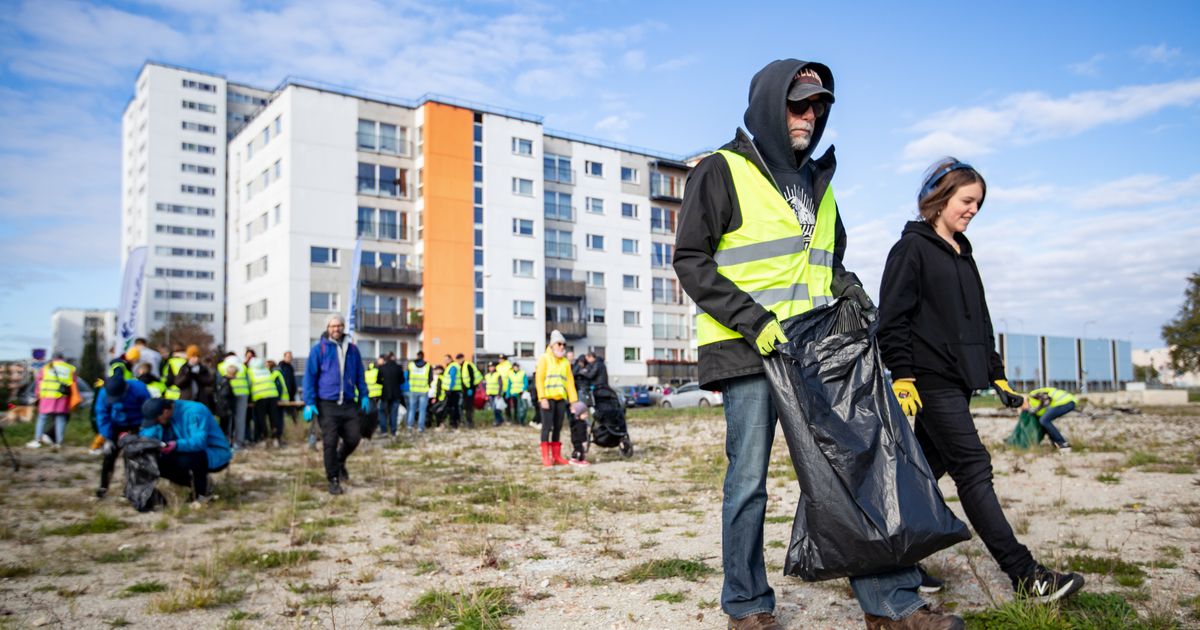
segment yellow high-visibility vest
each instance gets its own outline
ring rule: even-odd
[[[558,360],[553,359],[546,362],[546,372],[543,376],[545,398],[549,400],[564,400],[568,398],[568,394],[566,386],[571,368],[569,362],[564,359]]]
[[[369,398],[380,398],[382,395],[382,384],[378,382],[379,370],[375,364],[371,364],[366,370],[364,375],[365,381],[368,387],[368,392]]]
[[[75,376],[75,367],[63,361],[53,360],[44,366],[42,372],[42,378],[39,389],[38,398],[43,399],[58,399],[69,395]]]
[[[1038,401],[1036,395],[1045,393],[1049,396],[1050,400],[1049,405],[1041,405],[1039,401],[1039,406],[1031,410],[1036,416],[1041,417],[1050,408],[1077,402],[1077,399],[1070,393],[1060,389],[1049,387],[1036,389],[1028,393],[1030,402]]]
[[[503,378],[498,372],[489,372],[484,376],[485,392],[488,396],[496,396],[501,394]]]
[[[427,393],[429,390],[432,371],[432,366],[427,362],[423,368],[417,367],[415,362],[410,362],[408,366],[408,375],[409,391],[413,393]]]
[[[518,369],[514,369],[510,374],[508,378],[508,391],[509,395],[519,395],[525,391],[525,385],[526,377],[524,373]]]
[[[174,378],[187,363],[187,359],[179,357],[171,357],[167,363],[167,369],[163,371],[162,379],[165,389],[162,397],[169,400],[175,400],[179,399],[181,395],[181,391],[174,383]]]
[[[247,372],[250,382],[251,390],[250,394],[252,402],[273,398],[278,398],[279,394],[275,379],[273,377],[272,373],[265,368],[257,368],[251,367]]]
[[[761,305],[783,320],[831,301],[837,207],[831,186],[825,190],[818,209],[816,225],[808,243],[792,207],[760,169],[747,158],[728,150],[719,150],[729,167],[743,220],[738,228],[721,236],[714,257],[718,273],[727,278]],[[743,336],[724,326],[705,312],[696,317],[698,345],[739,338]]]
[[[230,380],[231,388],[235,396],[248,396],[250,393],[249,385],[247,380],[246,369],[245,365],[235,357],[227,357],[218,367],[221,376],[225,378],[226,372],[226,367],[231,364],[236,366],[237,370],[235,377]]]

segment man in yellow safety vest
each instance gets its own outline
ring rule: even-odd
[[[423,352],[418,350],[415,361],[409,362],[407,367],[406,380],[408,384],[406,427],[411,431],[416,427],[419,432],[424,432],[426,426],[429,401],[428,393],[433,379],[432,366],[425,361]]]

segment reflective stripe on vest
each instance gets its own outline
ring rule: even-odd
[[[484,375],[485,393],[489,396],[495,396],[501,394],[501,375],[495,371]]]
[[[176,357],[173,357],[168,360],[168,370],[164,371],[163,377],[162,381],[165,387],[163,398],[170,400],[175,400],[179,399],[181,395],[181,391],[174,383],[174,377],[179,374],[180,369],[186,365],[188,359]]]
[[[519,395],[525,391],[525,376],[523,372],[513,370],[508,379],[508,393],[511,395]]]
[[[409,391],[412,393],[428,393],[430,384],[432,367],[428,362],[423,368],[418,368],[414,362],[410,362],[408,366]]]
[[[52,361],[43,367],[42,377],[38,396],[42,399],[59,399],[69,394],[71,386],[74,382],[75,368],[69,364],[61,361]]]
[[[554,400],[564,400],[568,398],[566,386],[567,378],[570,373],[570,364],[564,359],[558,359],[552,356],[550,360],[547,362],[546,373],[543,378],[544,398]]]
[[[278,398],[278,390],[271,372],[264,368],[250,368],[247,372],[250,380],[251,388],[250,396],[252,401],[256,401],[273,398]]]
[[[817,221],[806,250],[806,238],[791,206],[765,175],[747,158],[726,150],[719,150],[729,167],[737,196],[742,219],[740,227],[723,235],[713,256],[718,265],[717,270],[779,319],[783,320],[832,301],[831,284],[837,207],[831,186],[824,191],[817,213]],[[740,338],[740,334],[722,325],[705,312],[696,317],[698,345]]]
[[[370,368],[366,370],[364,375],[365,381],[368,386],[368,394],[369,398],[379,398],[382,394],[382,384],[378,382],[379,369],[372,364]]]
[[[221,377],[226,377],[226,366],[232,364],[237,368],[237,372],[234,378],[230,380],[231,388],[235,396],[246,396],[250,394],[249,385],[247,381],[246,369],[244,365],[235,358],[231,357],[221,363],[219,367]]]

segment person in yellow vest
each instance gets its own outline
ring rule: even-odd
[[[536,385],[539,401],[541,424],[541,435],[540,452],[543,466],[564,465],[570,463],[561,456],[560,432],[570,404],[578,400],[570,364],[566,357],[565,338],[559,330],[553,330],[550,335],[550,341],[545,351],[538,361],[536,371]],[[576,453],[579,457],[573,456],[571,462],[577,465],[588,465],[582,454]]]
[[[379,369],[384,362],[384,357],[378,357],[375,361],[368,362],[364,374],[368,392],[369,405],[365,413],[363,424],[362,436],[368,440],[372,438],[376,428],[385,435],[388,430],[386,424],[380,414],[380,402],[383,390]]]
[[[1076,399],[1071,393],[1057,388],[1045,387],[1031,391],[1021,409],[1029,411],[1035,415],[1051,441],[1060,453],[1071,453],[1071,447],[1069,443],[1053,423],[1055,419],[1059,418],[1076,409]]]
[[[433,375],[432,366],[425,362],[423,352],[418,350],[415,361],[409,362],[407,367],[406,380],[408,385],[406,426],[410,432],[416,427],[418,432],[423,433],[426,427],[429,402],[429,393]]]
[[[273,442],[276,447],[281,446],[282,431],[282,413],[278,406],[279,395],[278,380],[266,366],[263,359],[255,357],[251,361],[246,373],[250,388],[250,396],[254,411],[254,428],[251,441],[256,443],[264,441],[268,438],[268,419]]]
[[[135,377],[133,370],[140,358],[140,351],[136,346],[130,348],[122,354],[112,359],[108,365],[105,377],[110,376],[119,371],[122,373],[123,378],[127,380]]]
[[[678,223],[673,264],[681,285],[698,307],[699,380],[702,388],[723,391],[725,402],[727,470],[722,501],[722,561],[725,572],[720,602],[732,628],[783,628],[774,617],[775,595],[768,583],[762,545],[766,503],[766,482],[777,417],[762,359],[787,339],[779,322],[844,296],[871,312],[874,308],[856,276],[844,269],[845,232],[831,186],[836,164],[832,147],[820,158],[812,159],[826,126],[834,98],[832,72],[823,64],[784,58],[767,64],[752,80],[744,120],[752,137],[740,128],[732,141],[697,164],[688,179]],[[961,627],[962,620],[935,614],[917,594],[921,576],[914,566],[883,574],[850,579],[870,628],[894,627],[902,617],[915,628],[926,618],[950,622],[946,627]]]
[[[464,354],[458,353],[455,358],[459,369],[459,373],[463,381],[463,389],[462,400],[464,415],[464,425],[468,428],[474,428],[475,396],[476,387],[483,381],[483,376],[474,362],[466,360]]]
[[[513,365],[503,353],[498,356],[499,359],[496,365],[497,372],[507,381],[510,375]],[[510,422],[510,423],[515,422],[515,415],[511,409],[505,411]]]
[[[245,446],[247,435],[247,418],[250,394],[250,389],[245,364],[237,357],[236,353],[228,352],[223,360],[218,366],[218,372],[229,380],[234,399],[232,436],[229,441],[235,451]],[[234,368],[235,375],[232,379],[228,377],[230,367]]]
[[[505,396],[507,389],[507,382],[498,371],[495,363],[488,363],[487,372],[483,378],[483,382],[487,399],[488,408],[492,409],[494,418],[494,426],[499,427],[503,422],[504,418],[503,411],[506,407]]]
[[[162,397],[166,389],[161,377],[155,377],[152,371],[152,367],[149,363],[138,362],[136,369],[137,374],[136,379],[144,383],[153,397]]]
[[[181,396],[181,391],[178,384],[184,370],[188,363],[188,359],[185,349],[178,345],[173,349],[171,357],[165,363],[162,370],[162,381],[165,387],[163,398],[170,400],[178,400]]]
[[[428,400],[428,411],[430,418],[428,423],[429,428],[436,428],[445,421],[448,411],[447,398],[448,376],[443,365],[433,366],[432,380],[427,394]]]
[[[525,415],[526,411],[525,407],[524,394],[528,388],[527,376],[522,370],[518,363],[514,363],[505,381],[507,387],[505,393],[506,404],[513,412],[513,417],[516,423],[522,426],[526,424]],[[496,371],[499,372],[499,366]]]
[[[61,352],[55,352],[52,357],[35,375],[38,404],[38,413],[35,429],[35,438],[26,445],[30,448],[40,448],[44,443],[57,448],[61,446],[65,435],[65,429],[71,410],[71,400],[73,392],[77,392],[75,382],[76,370],[74,366],[66,362]],[[48,420],[53,421],[55,430],[55,437],[52,441],[44,432]]]

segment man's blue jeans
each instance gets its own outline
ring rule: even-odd
[[[426,427],[428,403],[428,394],[424,392],[409,392],[407,395],[407,414],[406,423],[408,428],[412,429],[416,423],[419,431],[423,432]]]
[[[1058,446],[1062,446],[1066,444],[1066,440],[1061,433],[1053,423],[1054,420],[1074,410],[1076,407],[1074,401],[1064,405],[1048,408],[1038,420],[1052,442]]]
[[[401,402],[397,399],[380,399],[378,407],[378,419],[380,432],[384,434],[395,435],[397,431],[397,425],[398,409]]]
[[[758,374],[726,381],[724,388],[724,408],[727,425],[726,450],[728,465],[723,491],[722,518],[722,559],[724,574],[721,601],[723,612],[737,619],[763,612],[774,613],[775,595],[767,580],[763,548],[763,532],[767,499],[766,482],[777,417],[771,397],[770,385],[765,375]],[[925,605],[917,593],[921,576],[914,566],[888,573],[850,578],[851,585],[862,609],[869,614],[897,619],[903,618]]]

